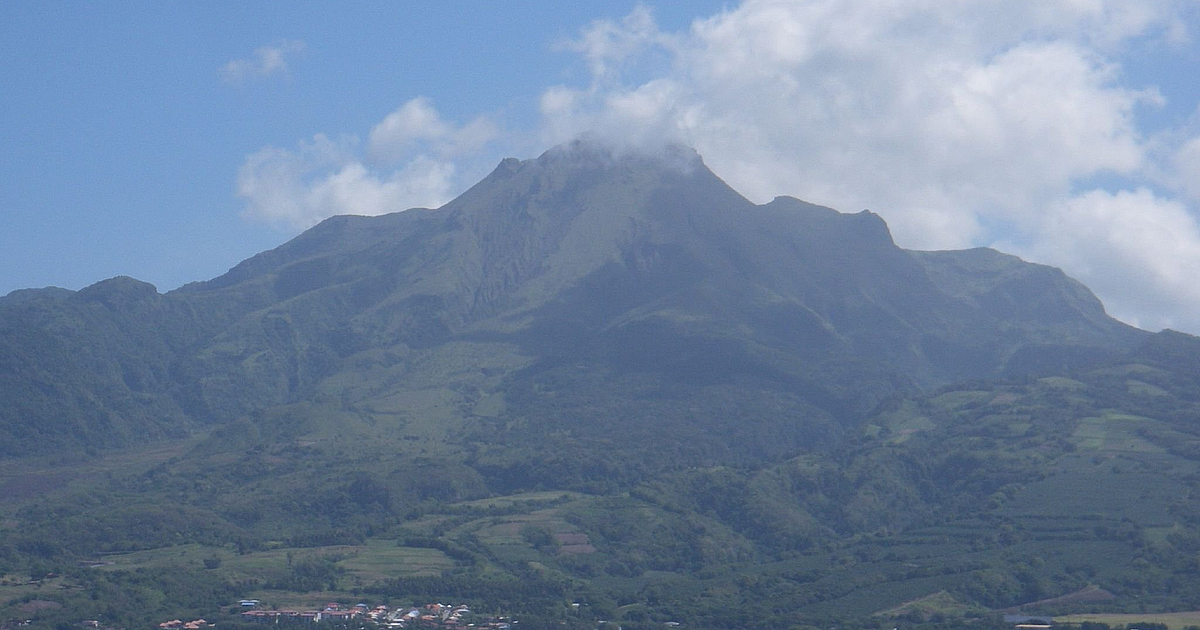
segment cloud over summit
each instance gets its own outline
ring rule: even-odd
[[[850,3],[833,0],[750,1],[694,23],[682,32],[662,33],[643,9],[624,19],[593,22],[574,43],[593,71],[589,85],[549,87],[542,97],[543,132],[554,141],[586,129],[632,139],[669,136],[693,144],[717,173],[756,202],[784,193],[847,211],[870,208],[884,215],[902,246],[929,249],[992,245],[1063,268],[1095,289],[1115,315],[1151,328],[1170,325],[1200,331],[1200,295],[1178,280],[1200,271],[1200,232],[1195,221],[1200,139],[1179,129],[1166,134],[1148,131],[1140,119],[1168,104],[1156,86],[1130,84],[1121,62],[1127,54],[1169,50],[1191,37],[1196,15],[1185,2],[1035,2],[884,0]],[[666,55],[665,71],[646,77],[639,64],[651,54]]]
[[[1198,13],[1183,0],[1037,2],[934,0],[750,0],[673,32],[658,27],[651,8],[639,7],[623,18],[595,21],[559,48],[575,53],[586,75],[580,81],[546,86],[537,98],[536,124],[514,131],[489,112],[463,124],[445,121],[428,98],[409,99],[369,129],[368,142],[334,142],[338,150],[317,149],[316,139],[293,150],[266,149],[247,158],[238,187],[253,216],[299,216],[298,226],[335,211],[372,212],[448,198],[471,183],[478,162],[493,163],[501,153],[522,155],[587,133],[636,148],[682,143],[694,146],[713,170],[751,199],[763,202],[783,193],[848,211],[870,208],[886,218],[901,246],[929,249],[992,245],[1040,262],[1057,265],[1095,289],[1113,314],[1150,328],[1167,325],[1200,331],[1200,295],[1180,280],[1200,272],[1200,231],[1195,216],[1200,197],[1200,125],[1151,129],[1145,120],[1172,103],[1153,85],[1131,82],[1123,66],[1130,55],[1166,55],[1193,36]]]

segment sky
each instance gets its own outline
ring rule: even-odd
[[[111,276],[130,275],[166,290],[214,276],[334,214],[375,214],[443,204],[487,174],[503,157],[529,158],[582,134],[649,151],[668,142],[693,145],[716,174],[756,203],[786,194],[848,212],[870,209],[886,219],[898,244],[915,250],[989,246],[1064,270],[1093,289],[1113,316],[1152,331],[1167,327],[1200,334],[1200,40],[1200,4],[1194,0],[818,0],[719,2],[409,2],[384,3],[184,2],[0,2],[0,295],[19,288],[54,286],[77,289]]]

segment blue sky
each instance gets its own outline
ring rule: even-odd
[[[552,83],[586,78],[577,58],[557,48],[594,18],[630,11],[633,3],[584,2],[557,4],[538,2],[466,3],[455,9],[442,2],[349,4],[261,2],[185,3],[105,3],[30,2],[0,4],[0,125],[0,294],[19,288],[53,285],[76,289],[113,275],[130,275],[156,284],[162,290],[218,275],[247,256],[277,245],[295,232],[240,217],[244,203],[235,196],[236,173],[247,155],[267,145],[290,146],[317,133],[361,133],[401,103],[422,94],[434,98],[446,117],[470,117],[483,110],[506,112],[514,125],[529,125],[540,89]],[[233,60],[253,60],[256,49],[302,41],[302,49],[286,55],[286,70],[232,81],[221,72]],[[659,19],[685,26],[691,16],[660,10]]]
[[[131,275],[165,289],[216,276],[253,253],[276,246],[323,217],[342,212],[369,214],[442,203],[481,177],[503,156],[528,157],[583,132],[647,150],[664,141],[694,144],[717,174],[757,202],[785,193],[850,212],[868,207],[886,217],[900,245],[916,248],[994,247],[1064,269],[1096,290],[1113,314],[1144,327],[1200,331],[1200,148],[1199,11],[1190,1],[830,0],[665,3],[527,1],[496,3],[166,3],[0,2],[0,291],[52,285],[76,289],[113,275]]]

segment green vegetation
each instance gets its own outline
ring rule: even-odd
[[[744,466],[692,466],[664,461],[606,491],[592,493],[588,458],[569,467],[556,456],[557,438],[510,447],[510,460],[553,466],[558,487],[500,496],[488,488],[491,440],[449,446],[432,454],[425,443],[398,438],[381,443],[347,432],[335,441],[294,437],[238,441],[215,435],[181,458],[121,474],[82,477],[71,470],[105,470],[105,455],[58,467],[75,480],[49,495],[10,503],[3,556],[10,576],[42,570],[63,575],[35,585],[12,577],[0,586],[9,615],[32,600],[58,602],[65,607],[38,611],[48,621],[77,608],[84,586],[151,572],[184,571],[211,585],[209,608],[228,607],[237,596],[297,606],[337,598],[401,602],[448,598],[511,612],[649,622],[675,621],[701,627],[730,621],[729,611],[756,609],[763,628],[787,619],[899,619],[912,623],[991,619],[991,611],[1030,604],[1022,610],[1051,614],[1140,610],[1142,615],[1200,608],[1200,530],[1194,493],[1200,478],[1195,378],[1163,366],[1152,384],[1162,391],[1141,398],[1113,388],[1133,362],[1074,372],[1071,386],[1036,378],[955,387],[888,403],[843,447]],[[635,453],[584,443],[577,453],[619,467]],[[1093,584],[1109,596],[1093,600],[1063,597]],[[165,611],[178,595],[162,589],[159,609]],[[73,567],[76,558],[96,561],[93,568]]]
[[[1098,614],[1084,614],[1059,616],[1054,618],[1054,622],[1061,623],[1083,624],[1089,622],[1096,624],[1102,624],[1114,628],[1134,627],[1149,630],[1153,630],[1156,624],[1160,624],[1171,630],[1183,630],[1191,628],[1200,627],[1200,610],[1174,613]],[[1103,628],[1090,628],[1084,630],[1103,630]]]
[[[440,599],[522,616],[522,628],[594,627],[601,618],[628,628],[731,627],[1000,627],[999,610],[1149,614],[1200,608],[1200,339],[1176,333],[1146,334],[1109,319],[1091,293],[1059,272],[986,250],[919,253],[895,248],[882,221],[868,212],[849,216],[787,198],[754,207],[697,164],[683,171],[639,158],[620,160],[583,152],[503,166],[444,210],[375,217],[337,217],[211,281],[164,294],[125,277],[74,292],[43,291],[0,300],[0,619],[32,619],[31,630],[71,627],[84,618],[132,628],[192,615],[239,627],[230,611],[243,596],[281,607],[367,600],[398,605]]]

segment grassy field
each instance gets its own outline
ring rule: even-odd
[[[351,575],[358,577],[364,583],[371,583],[380,580],[402,576],[437,575],[454,565],[453,561],[442,552],[434,549],[397,546],[393,541],[377,540],[369,540],[363,545],[352,547],[348,557],[338,563]]]
[[[925,618],[938,614],[957,616],[962,616],[968,612],[980,610],[977,606],[968,605],[958,600],[945,590],[934,593],[905,603],[893,608],[875,613],[876,616],[899,616],[915,612]]]
[[[61,577],[32,581],[29,575],[6,574],[8,575],[0,575],[0,607],[28,597],[38,598],[42,596],[50,596],[73,587]]]
[[[425,548],[403,547],[390,540],[370,540],[362,545],[342,545],[295,549],[283,548],[239,554],[228,548],[207,547],[195,544],[106,556],[102,568],[110,570],[130,570],[141,568],[183,566],[202,568],[206,559],[215,558],[221,560],[219,566],[212,570],[232,579],[257,578],[267,580],[286,574],[290,564],[323,557],[337,558],[337,566],[345,570],[345,576],[350,582],[367,584],[384,579],[405,576],[436,575],[453,566],[455,562],[439,550]]]
[[[301,593],[297,592],[270,590],[259,590],[247,595],[260,600],[263,608],[277,610],[311,610],[318,609],[325,604],[332,601],[339,602],[351,601],[358,598],[350,591],[314,591]]]
[[[460,502],[453,505],[480,508],[507,508],[518,502],[547,502],[565,499],[575,500],[587,496],[576,492],[562,491],[536,491],[504,496]]]
[[[1181,630],[1189,626],[1200,626],[1200,611],[1190,611],[1186,612],[1162,613],[1112,614],[1080,614],[1054,617],[1055,623],[1069,623],[1076,624],[1087,621],[1104,623],[1114,627],[1122,627],[1128,624],[1147,623],[1163,623],[1171,630]]]

